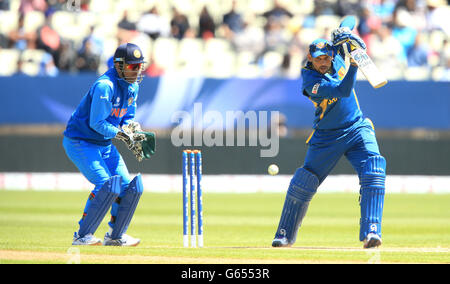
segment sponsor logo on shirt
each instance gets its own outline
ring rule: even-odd
[[[113,106],[114,107],[116,107],[120,106],[120,97],[117,97],[116,102]]]
[[[312,93],[315,94],[317,94],[318,90],[320,86],[320,83],[316,83],[313,87],[312,89]]]

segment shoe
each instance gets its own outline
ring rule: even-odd
[[[85,245],[90,246],[101,245],[101,240],[97,238],[92,234],[88,234],[83,237],[78,236],[78,232],[75,232],[74,235],[72,245]]]
[[[140,241],[140,239],[134,238],[128,235],[124,234],[122,235],[121,239],[112,239],[111,236],[110,232],[107,232],[105,235],[103,245],[106,246],[135,246],[139,245]]]
[[[284,238],[275,238],[272,242],[272,247],[289,247],[292,245],[288,242],[287,238],[283,237]]]
[[[364,244],[364,248],[375,248],[381,245],[382,244],[381,237],[374,233],[369,233],[366,237],[363,242]]]

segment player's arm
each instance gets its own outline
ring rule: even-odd
[[[110,116],[112,109],[112,95],[113,95],[111,86],[105,82],[99,82],[95,87],[92,94],[92,101],[90,117],[89,125],[97,132],[103,135],[107,139],[111,139],[115,137],[120,130],[115,126],[106,120]]]
[[[304,81],[304,85],[303,89],[312,97],[331,98],[349,97],[356,81],[357,70],[357,66],[351,64],[345,76],[342,81],[336,79],[330,78],[322,78],[318,80],[313,80],[309,82]]]
[[[152,132],[147,132],[143,131],[139,123],[135,121],[134,122],[136,110],[137,92],[132,104],[129,105],[126,115],[122,118],[121,125],[122,130],[118,132],[116,138],[123,141],[136,157],[140,162],[144,159],[149,159],[151,155],[155,154],[155,134]]]

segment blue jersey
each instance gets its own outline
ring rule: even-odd
[[[315,112],[314,129],[319,130],[335,130],[347,128],[362,118],[362,113],[360,110],[354,87],[356,80],[357,66],[350,66],[347,74],[344,60],[338,53],[333,60],[332,68],[329,73],[322,74],[314,70],[310,61],[302,70],[301,75],[303,80],[302,87],[302,93],[311,100],[316,108]]]
[[[127,124],[134,119],[136,108],[136,102],[139,90],[139,86],[136,82],[131,84],[120,78],[116,70],[111,67],[107,72],[97,79],[72,115],[68,122],[64,135],[69,138],[84,140],[99,145],[109,145],[111,141],[120,130],[119,127]]]

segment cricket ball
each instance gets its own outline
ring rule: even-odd
[[[271,164],[268,168],[268,173],[271,175],[277,175],[279,171],[279,169],[277,165],[273,164]]]

